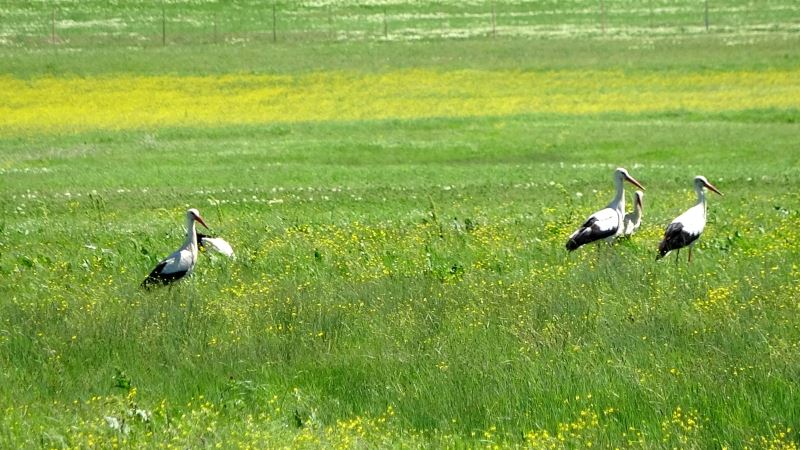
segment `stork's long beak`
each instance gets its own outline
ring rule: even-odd
[[[719,195],[724,196],[716,187],[707,182],[704,182],[705,187],[706,187]]]
[[[645,188],[635,179],[629,175],[625,174],[625,179],[636,186],[642,190],[645,190]]]
[[[206,228],[209,229],[209,228],[204,221],[198,214],[196,217],[195,215],[195,220],[199,222],[201,224]]]

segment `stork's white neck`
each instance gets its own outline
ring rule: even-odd
[[[695,188],[697,195],[697,199],[696,206],[701,205],[702,205],[703,214],[705,217],[706,211],[706,207],[705,190],[703,185],[699,184],[698,183],[695,187]]]
[[[642,214],[642,207],[640,203],[635,201],[634,204],[633,221],[636,222],[641,218]]]
[[[191,215],[187,215],[186,224],[187,233],[184,244],[183,243],[183,248],[191,248],[194,254],[197,249],[197,241],[195,220]]]
[[[623,180],[620,178],[615,178],[615,186],[616,190],[615,195],[608,207],[616,210],[622,214],[624,213],[625,205]]]

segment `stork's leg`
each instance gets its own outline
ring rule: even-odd
[[[689,246],[688,255],[688,262],[691,263],[692,259],[692,251],[693,245],[691,245]]]
[[[680,248],[676,250],[675,264],[677,265],[678,263],[679,258]]]

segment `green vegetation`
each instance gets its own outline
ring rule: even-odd
[[[171,447],[186,448],[344,447],[713,448],[797,448],[800,413],[800,259],[800,155],[800,101],[793,108],[673,109],[634,114],[525,114],[490,116],[276,123],[85,131],[67,134],[48,131],[0,134],[0,447],[47,448]],[[418,42],[308,39],[271,44],[270,39],[218,45],[178,39],[164,48],[152,43],[131,49],[108,41],[94,48],[79,41],[52,47],[14,35],[0,50],[5,76],[24,79],[79,76],[98,80],[117,75],[219,75],[244,72],[295,75],[326,71],[390,74],[400,69],[541,71],[618,68],[642,74],[756,73],[800,69],[800,38],[777,30],[733,42],[728,35],[695,33],[681,38],[574,36],[563,38],[478,37],[462,40],[428,39]],[[644,226],[632,239],[565,253],[567,234],[612,198],[612,170],[621,165],[646,186]],[[193,277],[170,288],[144,292],[137,286],[158,260],[181,245],[184,210],[196,206],[214,231],[235,245],[236,261],[204,253]],[[691,263],[653,260],[665,224],[693,203],[692,177],[705,174],[726,196],[709,196],[709,223]],[[13,24],[22,26],[25,8],[4,7]],[[763,24],[762,16],[742,14],[745,25]],[[794,4],[769,2],[774,10],[788,11]],[[22,105],[0,106],[2,115]]]
[[[655,38],[684,39],[687,35],[714,34],[742,42],[765,36],[779,37],[794,36],[798,27],[793,19],[800,7],[786,0],[768,1],[756,4],[746,0],[729,0],[723,3],[686,0],[618,0],[614,1],[574,0],[567,2],[544,2],[536,0],[463,1],[457,0],[417,0],[412,2],[388,0],[352,1],[326,0],[315,1],[279,0],[185,0],[109,2],[105,0],[39,0],[4,6],[0,11],[5,19],[5,32],[0,37],[5,45],[35,48],[54,44],[78,48],[105,46],[143,47],[196,44],[228,44],[239,46],[262,42],[300,43],[362,41],[408,41],[496,37],[500,36],[557,39],[572,37],[609,37],[617,39],[637,38],[642,43],[649,43]]]

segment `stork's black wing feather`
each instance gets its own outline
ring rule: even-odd
[[[689,245],[699,238],[700,234],[691,234],[685,231],[682,223],[678,222],[672,222],[667,228],[663,238],[659,245],[659,254],[656,259],[659,259],[663,257],[672,250],[676,250],[685,247]]]
[[[607,238],[614,235],[617,231],[614,229],[601,229],[596,223],[598,218],[590,217],[581,227],[580,229],[569,238],[566,244],[566,248],[568,251],[572,251],[588,243]]]
[[[152,285],[159,284],[165,285],[183,278],[187,273],[187,271],[183,271],[168,273],[164,273],[162,272],[168,261],[164,260],[159,263],[153,270],[143,281],[140,286],[144,288],[148,288]]]

